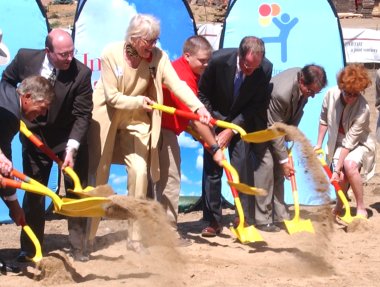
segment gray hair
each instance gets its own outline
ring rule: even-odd
[[[20,84],[17,89],[17,91],[19,95],[30,94],[31,96],[31,100],[35,102],[37,102],[42,101],[51,103],[54,99],[55,95],[53,87],[49,81],[45,78],[41,76],[31,76],[26,78],[20,83]]]
[[[244,59],[245,58],[247,54],[254,53],[262,53],[263,57],[265,56],[265,47],[264,42],[260,38],[253,36],[245,36],[241,41],[239,47],[239,56],[243,58]]]
[[[133,39],[140,38],[148,39],[149,40],[153,39],[157,39],[160,33],[160,23],[158,19],[151,15],[145,14],[135,14],[130,21],[126,34],[125,39],[126,43],[132,43]]]

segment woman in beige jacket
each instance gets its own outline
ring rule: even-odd
[[[138,198],[146,198],[148,177],[154,182],[159,179],[159,167],[157,145],[160,133],[161,121],[161,113],[149,107],[154,102],[163,103],[162,84],[169,88],[173,93],[193,111],[199,114],[202,122],[207,123],[211,116],[186,83],[180,80],[172,66],[167,54],[156,46],[160,30],[159,21],[151,15],[137,14],[131,19],[124,42],[112,43],[105,48],[101,57],[101,77],[96,85],[93,97],[94,104],[93,121],[90,132],[90,175],[93,179],[93,185],[107,184],[111,162],[125,164],[128,172],[128,195]],[[129,246],[133,249],[140,249],[138,225],[131,223],[129,230]]]
[[[338,75],[338,86],[328,90],[323,102],[319,126],[318,140],[316,149],[320,149],[325,135],[328,131],[327,152],[328,161],[332,162],[334,170],[331,181],[338,181],[345,193],[351,185],[356,200],[357,210],[357,215],[367,218],[367,213],[363,199],[363,181],[360,173],[362,172],[365,180],[368,180],[374,173],[375,165],[376,143],[374,138],[370,132],[369,124],[370,122],[370,112],[368,104],[362,94],[365,89],[371,84],[371,80],[366,69],[363,65],[351,64],[344,68]],[[334,212],[337,216],[342,214],[342,203],[338,197]]]

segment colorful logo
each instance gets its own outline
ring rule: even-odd
[[[272,18],[277,16],[280,14],[281,10],[280,6],[277,4],[263,4],[259,6],[259,22],[261,26],[267,26],[271,24],[272,20]]]
[[[269,26],[272,22],[279,29],[279,33],[277,36],[267,37],[263,37],[262,39],[266,44],[271,43],[276,43],[280,44],[281,56],[281,61],[286,63],[287,59],[287,42],[291,29],[300,21],[296,17],[292,19],[288,13],[281,13],[281,7],[277,4],[263,4],[259,6],[259,24],[262,26]]]

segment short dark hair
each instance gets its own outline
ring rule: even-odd
[[[323,67],[318,65],[313,64],[309,64],[309,65],[304,66],[301,70],[299,74],[299,78],[303,79],[303,83],[307,86],[314,84],[317,84],[319,88],[323,89],[327,84],[327,78],[326,73]]]
[[[248,53],[262,53],[264,58],[265,54],[265,46],[264,42],[260,38],[253,36],[245,36],[241,41],[239,47],[239,56],[243,58],[244,59]]]

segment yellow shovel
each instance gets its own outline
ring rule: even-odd
[[[217,120],[212,118],[210,122],[211,125],[220,127],[225,128],[229,128],[234,130],[238,132],[243,140],[247,142],[260,143],[272,140],[285,135],[284,132],[273,129],[268,129],[247,134],[245,130],[239,126],[235,124],[220,120]],[[185,111],[159,104],[154,103],[151,107],[158,110],[192,120],[199,120],[199,115],[194,113]]]
[[[300,211],[298,193],[296,182],[295,175],[293,172],[290,177],[291,182],[293,199],[294,203],[294,212],[295,210],[294,218],[291,220],[284,220],[285,225],[289,234],[293,234],[299,232],[306,232],[315,233],[314,230],[312,223],[310,219],[305,220],[300,218]],[[289,162],[292,168],[293,170],[294,168],[294,164],[291,149],[289,152]]]
[[[257,195],[262,196],[268,193],[263,189],[248,186],[248,185],[240,183],[238,174],[235,168],[226,161],[228,160],[223,160],[222,162],[231,190],[234,200],[235,205],[238,215],[239,219],[239,223],[236,228],[232,227],[230,229],[235,236],[244,244],[249,243],[260,241],[264,241],[260,234],[254,226],[245,227],[245,218],[244,213],[239,196],[237,190],[243,193],[250,195]],[[191,135],[196,139],[207,149],[209,148],[207,144],[203,140],[200,135],[193,130],[189,125],[186,130]]]
[[[37,181],[29,177],[14,169],[13,169],[11,174],[22,181],[18,181],[8,178],[3,178],[2,182],[5,186],[15,188],[21,189],[26,191],[49,197],[52,199],[54,206],[54,212],[64,215],[72,216],[77,217],[98,217],[105,216],[105,212],[104,205],[111,203],[110,199],[103,197],[92,197],[77,199],[69,199],[63,200],[55,193],[45,186],[41,184]]]
[[[342,202],[344,207],[345,212],[343,216],[341,216],[337,215],[338,218],[344,222],[348,224],[349,224],[356,218],[351,215],[351,211],[349,203],[338,182],[334,181],[331,184],[333,185],[336,193],[339,198]],[[316,150],[316,152],[321,163],[323,167],[323,168],[330,179],[331,179],[332,175],[332,173],[325,159],[325,155],[323,149],[318,149],[320,150]]]
[[[252,195],[263,196],[267,195],[267,191],[265,189],[254,187],[252,187],[246,184],[238,182],[233,182],[232,180],[228,180],[227,182],[230,186],[235,188],[240,192],[248,195]],[[209,146],[203,141],[202,137],[189,126],[187,126],[186,131],[188,133],[196,139],[207,149],[209,149]]]
[[[261,235],[253,225],[246,227],[245,224],[245,218],[244,213],[238,193],[233,185],[230,185],[232,194],[233,194],[235,206],[238,214],[239,219],[239,223],[237,227],[230,227],[231,232],[244,244],[247,243],[251,243],[255,242],[264,241]],[[233,166],[229,164],[225,159],[223,165],[227,178],[229,182],[239,183],[239,176],[237,172]]]
[[[59,167],[62,167],[63,161],[57,157],[55,153],[49,148],[37,137],[28,129],[23,121],[20,121],[20,132],[23,134],[35,145],[43,152],[52,160],[57,163]],[[84,190],[81,185],[80,180],[78,176],[72,168],[68,166],[63,169],[66,174],[70,176],[73,181],[74,185],[74,189],[69,191],[74,193],[81,197],[85,197],[92,196],[88,192],[95,188],[91,186],[87,186]]]
[[[28,236],[32,242],[35,248],[35,253],[34,257],[30,258],[29,259],[36,263],[37,262],[38,262],[43,258],[42,253],[42,251],[40,243],[38,239],[31,228],[25,223],[21,224],[23,229]]]

